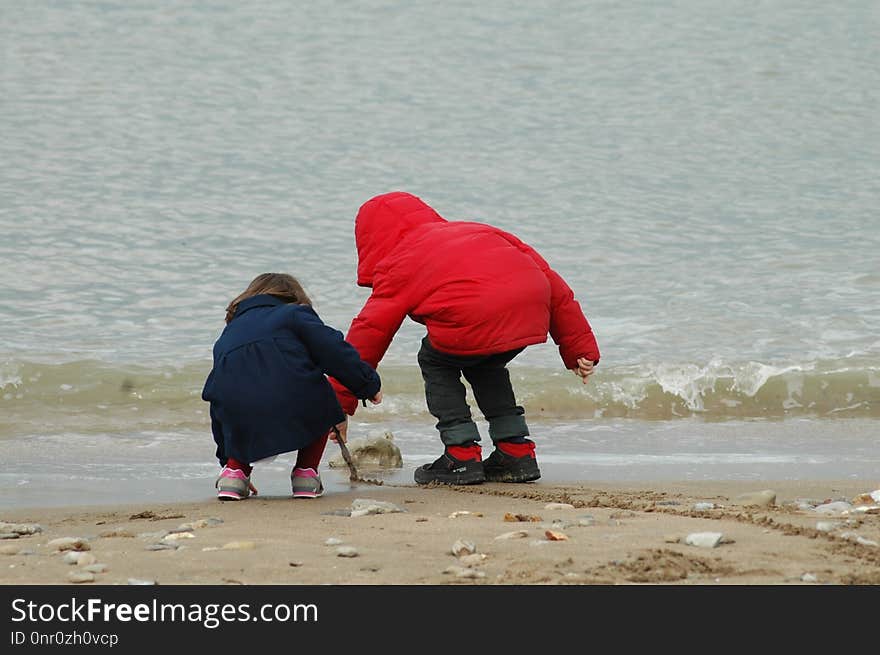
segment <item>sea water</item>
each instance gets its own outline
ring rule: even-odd
[[[880,101],[880,19],[874,2],[628,2],[358,2],[163,3],[33,1],[0,7],[0,415],[2,506],[209,497],[216,470],[207,407],[199,397],[227,305],[259,272],[284,271],[299,277],[323,319],[344,333],[370,292],[355,285],[354,216],[372,195],[400,189],[415,193],[448,219],[487,222],[512,232],[536,248],[570,285],[595,331],[603,359],[587,385],[564,369],[553,342],[530,347],[509,366],[538,447],[545,480],[877,477],[880,406]],[[403,452],[406,469],[389,477],[410,483],[412,469],[440,452],[415,359],[424,327],[407,320],[380,365],[385,394],[383,405],[359,409],[352,421],[352,437],[390,428]],[[260,477],[283,493],[285,457]]]

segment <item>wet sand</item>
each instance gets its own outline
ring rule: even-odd
[[[541,481],[523,485],[486,484],[466,487],[418,487],[412,484],[338,485],[316,500],[295,500],[281,495],[253,497],[243,502],[150,502],[81,507],[7,509],[0,512],[0,522],[40,525],[43,532],[0,541],[0,585],[70,584],[69,574],[84,567],[67,564],[48,542],[61,537],[82,537],[97,563],[106,565],[106,572],[94,573],[93,585],[126,585],[132,578],[164,585],[246,584],[415,585],[524,585],[600,584],[721,585],[880,585],[880,538],[880,513],[852,511],[828,515],[807,507],[829,501],[850,501],[880,488],[880,479],[841,481],[730,481],[607,483]],[[347,516],[357,498],[393,503],[401,512]],[[744,506],[741,494],[772,489],[777,496],[772,506]],[[687,536],[703,532],[722,533],[720,543],[712,548],[686,544]],[[458,541],[473,543],[476,552],[462,559],[452,554],[453,545]],[[186,523],[194,524],[186,537],[162,537]],[[343,547],[355,548],[355,557],[339,556]],[[817,529],[818,523],[834,523],[830,532]],[[523,537],[497,538],[511,532],[524,532]]]

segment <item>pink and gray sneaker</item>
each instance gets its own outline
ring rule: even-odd
[[[252,493],[257,496],[257,491],[243,471],[224,467],[221,472],[215,483],[218,493],[218,499],[222,501],[236,501],[245,499]]]
[[[291,479],[292,493],[294,498],[316,498],[323,495],[324,489],[319,475],[313,468],[294,468],[291,474]]]

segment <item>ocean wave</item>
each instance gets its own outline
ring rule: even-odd
[[[616,366],[603,362],[585,386],[571,372],[513,364],[509,368],[517,396],[529,417],[567,418],[622,417],[657,421],[694,416],[712,420],[795,417],[799,416],[880,418],[880,367],[874,359],[856,357],[799,363],[725,362],[717,359],[707,363],[649,364],[642,366]],[[202,386],[211,362],[192,362],[173,367],[119,366],[93,360],[83,360],[54,365],[27,361],[0,360],[0,438],[28,434],[89,433],[209,429],[208,405],[200,399]],[[372,421],[427,415],[422,379],[417,366],[394,365],[379,368],[383,380],[384,402],[358,411],[357,420]],[[468,397],[476,415],[480,414],[468,388]]]

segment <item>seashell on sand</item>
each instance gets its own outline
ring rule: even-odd
[[[465,555],[471,554],[476,552],[476,545],[471,541],[459,539],[452,546],[451,550],[452,554],[458,557]]]

